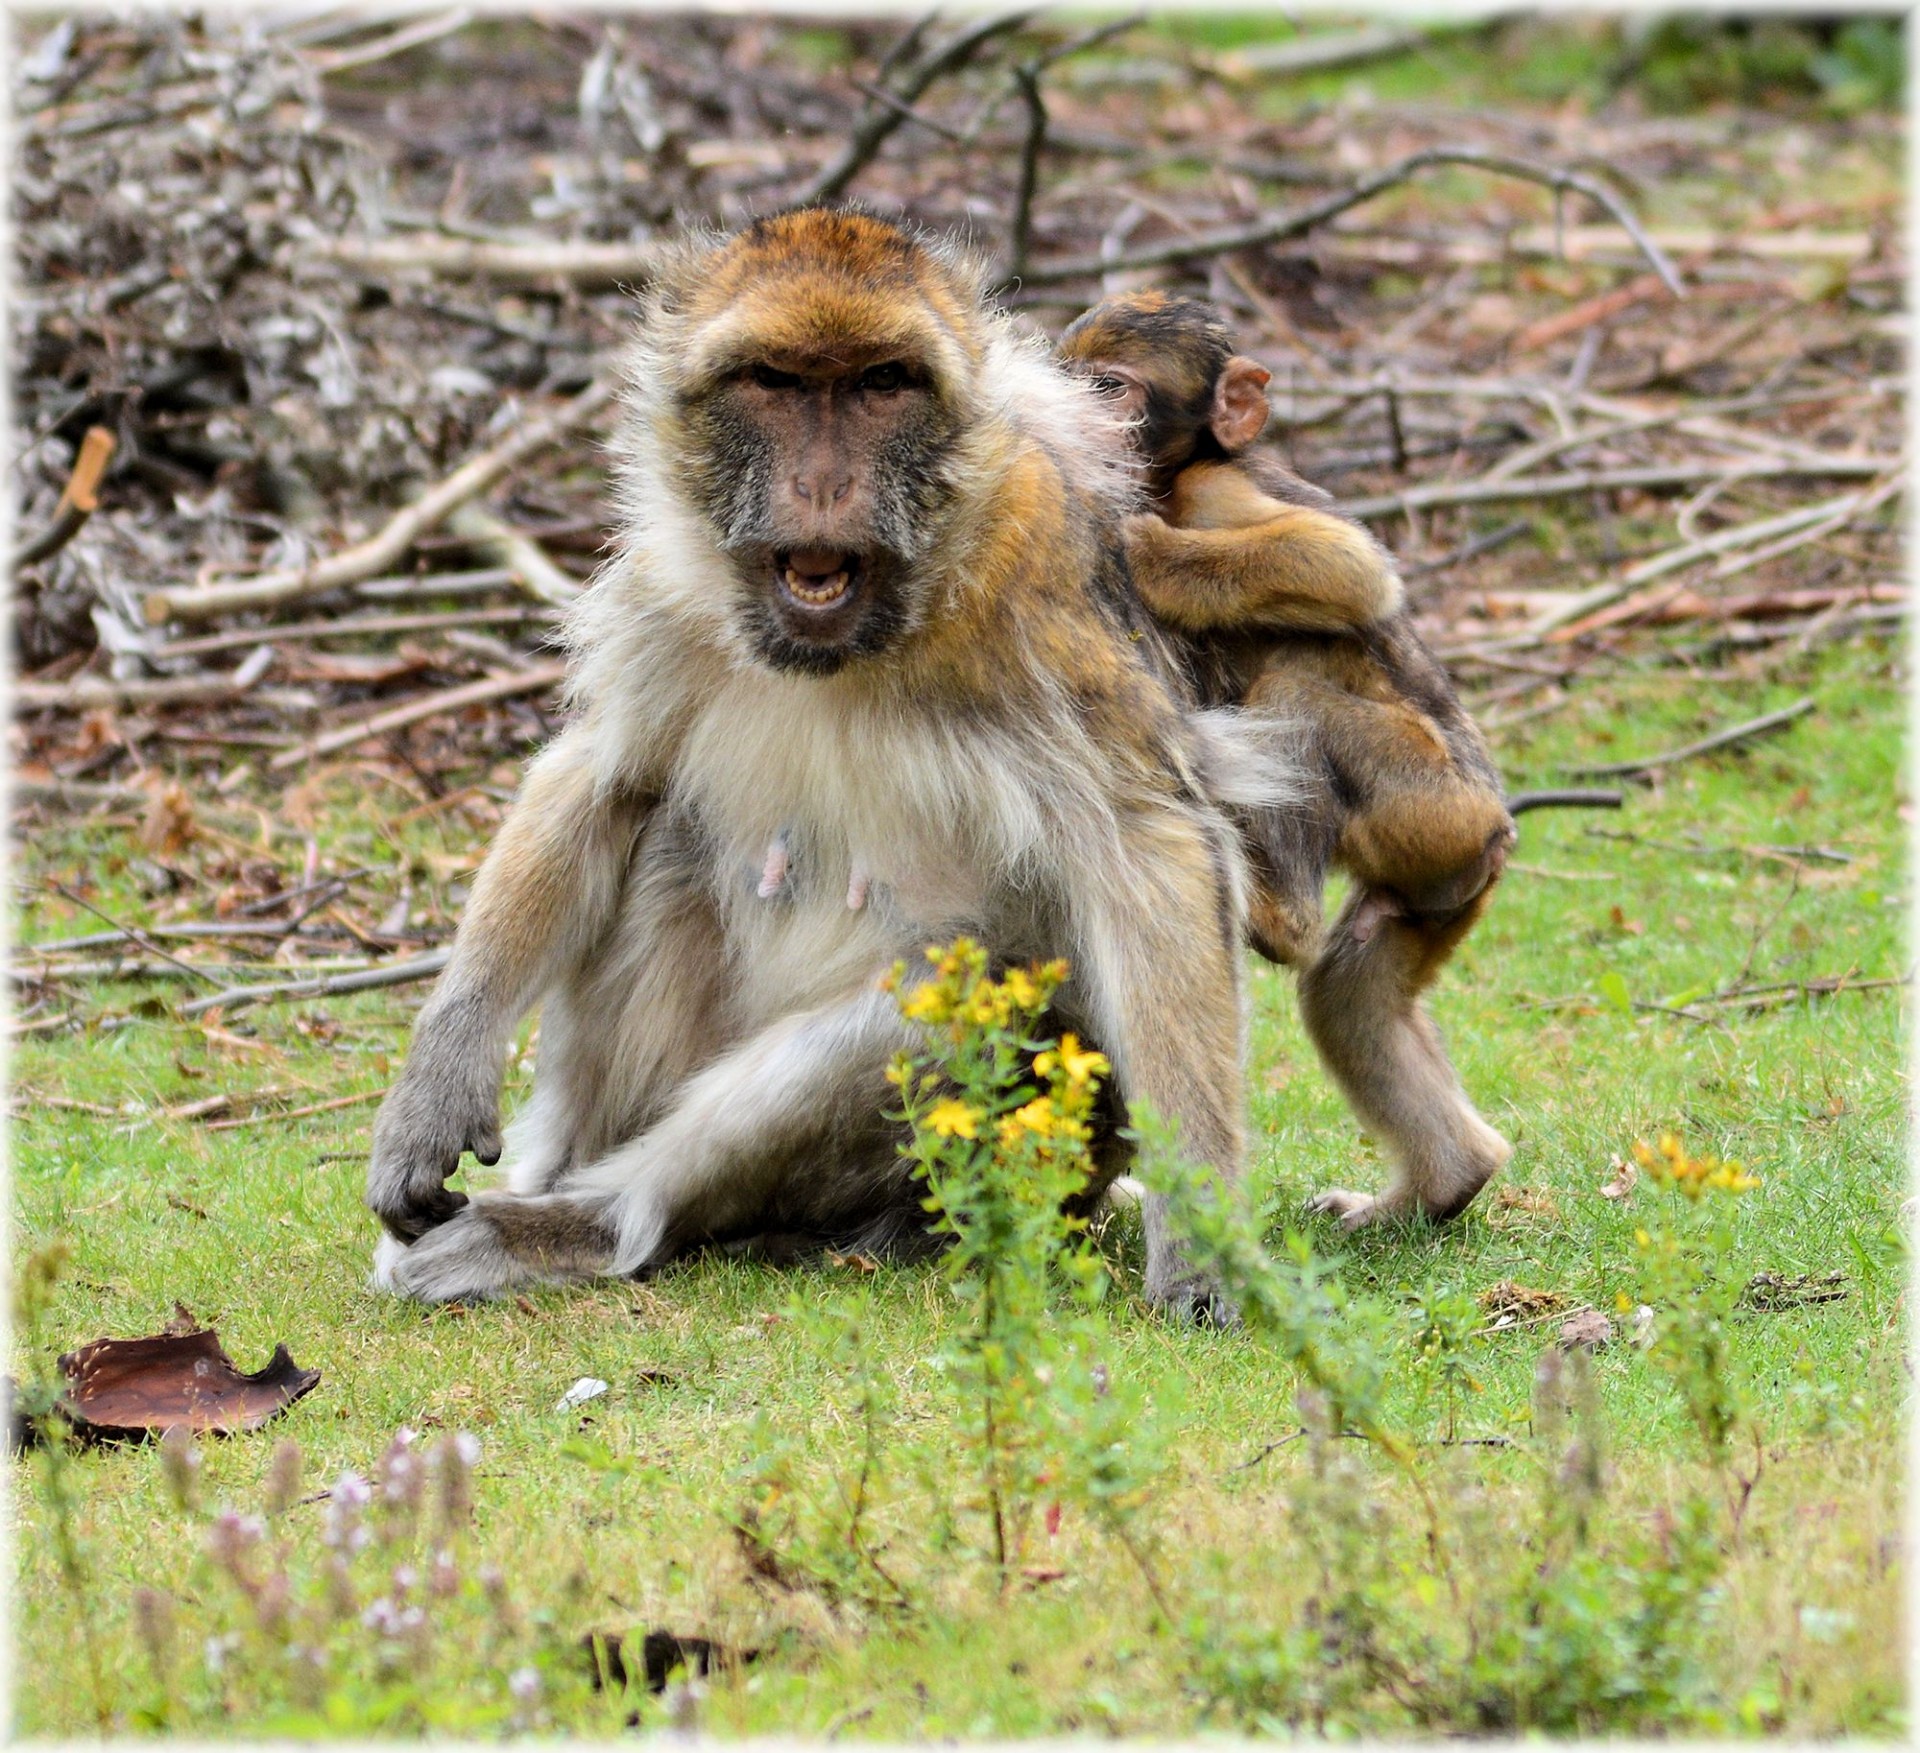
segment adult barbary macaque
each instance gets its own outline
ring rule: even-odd
[[[1127,591],[1116,518],[1129,486],[1124,440],[1096,397],[1023,348],[984,303],[980,271],[946,249],[857,213],[806,209],[679,250],[644,296],[621,446],[622,543],[570,626],[574,720],[537,761],[478,878],[452,953],[375,1129],[367,1200],[386,1226],[376,1272],[386,1285],[429,1300],[488,1295],[518,1282],[628,1273],[703,1242],[792,1233],[883,1246],[923,1225],[922,1194],[897,1155],[884,1068],[908,1037],[881,977],[894,961],[966,930],[1000,959],[1069,958],[1057,1019],[1109,1054],[1119,1093],[1173,1119],[1189,1155],[1234,1178],[1242,1153],[1237,845],[1209,803],[1208,738],[1153,666],[1159,642]],[[498,1087],[510,1030],[544,997],[537,1088],[515,1123],[509,1191],[466,1198],[445,1188],[464,1151],[499,1158]],[[1147,1293],[1160,1305],[1225,1313],[1147,1203]]]
[[[1361,526],[1331,510],[1332,499],[1273,460],[1246,454],[1268,421],[1267,370],[1238,354],[1216,309],[1202,302],[1149,291],[1106,300],[1070,325],[1057,347],[1062,363],[1094,382],[1131,421],[1152,510],[1129,519],[1128,554],[1134,584],[1150,612],[1179,641],[1202,702],[1284,714],[1268,735],[1274,761],[1306,777],[1307,802],[1242,812],[1252,872],[1248,935],[1262,955],[1299,970],[1303,1018],[1314,1043],[1360,1118],[1386,1145],[1398,1172],[1380,1196],[1330,1189],[1313,1202],[1351,1226],[1413,1211],[1444,1219],[1460,1212],[1511,1153],[1466,1097],[1420,996],[1484,909],[1515,837],[1498,773],[1448,677],[1414,630],[1391,559]],[[1353,894],[1330,929],[1322,921],[1322,891],[1330,866],[1353,876]]]

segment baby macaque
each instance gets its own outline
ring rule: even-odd
[[[1219,312],[1204,302],[1148,291],[1105,300],[1070,325],[1057,347],[1061,364],[1106,386],[1132,416],[1152,511],[1129,519],[1127,549],[1133,583],[1149,612],[1180,646],[1203,707],[1242,707],[1281,759],[1304,769],[1312,792],[1306,804],[1239,812],[1255,881],[1247,929],[1260,954],[1298,969],[1304,1024],[1357,1114],[1395,1158],[1396,1177],[1380,1196],[1331,1189],[1313,1202],[1351,1227],[1407,1213],[1454,1217],[1510,1155],[1510,1145],[1482,1120],[1462,1090],[1420,996],[1483,910],[1515,839],[1500,780],[1486,747],[1444,671],[1415,632],[1391,558],[1359,524],[1333,511],[1331,498],[1272,459],[1247,454],[1268,420],[1267,370],[1237,353]],[[1353,892],[1331,927],[1323,922],[1322,891],[1330,867],[1351,875]]]

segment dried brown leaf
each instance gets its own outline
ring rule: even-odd
[[[1526,1286],[1510,1280],[1502,1280],[1482,1292],[1477,1299],[1480,1308],[1495,1319],[1504,1316],[1520,1319],[1527,1319],[1550,1313],[1563,1306],[1566,1300],[1560,1293]]]
[[[269,1363],[258,1372],[241,1373],[226,1353],[215,1330],[175,1331],[185,1312],[177,1309],[175,1321],[163,1333],[139,1339],[100,1338],[59,1359],[66,1386],[60,1408],[84,1440],[100,1442],[138,1439],[178,1427],[189,1431],[231,1434],[260,1428],[320,1383],[320,1372],[298,1367],[284,1345],[277,1345]]]
[[[1593,1350],[1609,1344],[1614,1338],[1615,1330],[1612,1320],[1598,1309],[1586,1309],[1573,1314],[1562,1325],[1559,1331],[1559,1343],[1565,1349],[1582,1348]]]
[[[1608,1165],[1613,1171],[1612,1177],[1599,1188],[1601,1197],[1611,1200],[1623,1200],[1630,1194],[1640,1176],[1636,1165],[1615,1154]]]

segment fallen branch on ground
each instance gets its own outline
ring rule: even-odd
[[[1032,10],[1021,10],[977,22],[956,34],[893,85],[887,85],[887,69],[883,67],[880,83],[886,102],[869,101],[844,149],[792,197],[792,205],[803,206],[831,200],[842,193],[909,116],[912,106],[938,78],[961,69],[987,43],[1024,25],[1033,15]],[[925,21],[912,27],[907,42],[916,45]]]
[[[538,664],[517,673],[489,676],[464,686],[434,692],[317,737],[297,747],[276,753],[269,762],[270,769],[280,770],[333,753],[441,713],[459,711],[470,706],[540,692],[557,685],[565,679],[566,665],[558,661]]]
[[[233,1010],[255,1004],[347,994],[393,986],[431,978],[445,968],[452,951],[443,949],[409,961],[313,980],[227,988],[181,1006],[178,1014],[185,1019],[216,1009]]]
[[[184,591],[154,591],[145,598],[144,611],[148,623],[158,625],[170,619],[207,620],[238,611],[275,607],[369,579],[391,568],[418,537],[442,522],[464,503],[484,491],[524,461],[593,417],[614,397],[616,385],[609,381],[594,384],[554,413],[524,426],[498,445],[474,457],[390,520],[374,537],[305,567],[265,574],[243,582],[206,586]]]
[[[590,242],[492,242],[425,233],[383,238],[314,238],[305,246],[314,255],[377,282],[414,269],[453,279],[474,277],[533,284],[559,280],[590,290],[643,285],[651,279],[660,256],[657,246]]]
[[[1580,808],[1617,809],[1624,806],[1624,793],[1618,790],[1562,789],[1529,791],[1513,794],[1506,801],[1509,815],[1518,815],[1540,808]]]
[[[1805,980],[1740,985],[1695,1001],[1727,1009],[1766,1010],[1796,999],[1804,1001],[1856,992],[1898,989],[1912,984],[1913,974],[1860,980],[1849,974],[1813,978]]]
[[[1575,172],[1473,147],[1433,147],[1416,152],[1336,193],[1269,220],[1147,246],[1107,258],[1095,255],[1039,265],[1025,274],[1024,285],[1041,285],[1178,264],[1210,256],[1260,247],[1302,235],[1428,169],[1443,165],[1469,166],[1562,191],[1577,192],[1603,207],[1628,234],[1664,285],[1678,299],[1686,294],[1672,262],[1615,193],[1594,178]]]
[[[1722,621],[1792,619],[1796,621],[1828,610],[1905,603],[1910,593],[1904,585],[1881,584],[1758,592],[1727,596],[1707,596],[1686,587],[1645,593],[1560,630],[1553,639],[1572,639],[1608,626],[1626,623],[1638,627],[1675,625],[1704,620]]]
[[[1729,576],[1837,530],[1886,503],[1902,486],[1901,475],[1876,487],[1735,526],[1672,548],[1629,567],[1616,579],[1581,594],[1537,619],[1527,631],[1559,644],[1627,617],[1623,602],[1643,585],[1711,558],[1719,560],[1710,576]]]
[[[211,1121],[206,1128],[209,1133],[287,1121],[365,1104],[382,1099],[388,1092],[382,1089],[304,1105],[289,1109],[263,1109],[242,1115]]]
[[[48,528],[21,545],[10,559],[10,571],[16,573],[52,556],[73,539],[97,508],[101,481],[117,445],[113,432],[97,425],[87,431]]]
[[[1493,503],[1566,496],[1597,491],[1654,490],[1699,486],[1709,482],[1793,478],[1877,479],[1903,467],[1901,457],[1837,455],[1821,459],[1754,460],[1628,467],[1496,480],[1488,478],[1411,487],[1400,492],[1340,502],[1340,509],[1352,517],[1370,519],[1437,507]]]
[[[218,704],[253,694],[260,679],[272,665],[274,654],[255,633],[248,641],[258,647],[244,662],[226,674],[124,679],[83,674],[59,684],[18,683],[12,692],[17,711],[51,710],[77,711],[102,708]],[[258,696],[287,711],[311,710],[319,703],[312,695],[300,690],[260,690]]]
[[[1633,776],[1669,767],[1697,756],[1739,743],[1785,725],[1814,710],[1816,703],[1812,697],[1804,697],[1789,706],[1730,727],[1707,737],[1665,753],[1634,760],[1571,768],[1568,772],[1580,777]]]
[[[524,592],[550,608],[565,608],[581,595],[583,586],[555,564],[531,537],[511,526],[475,499],[456,508],[447,523],[453,533],[471,538],[487,557],[512,573]]]

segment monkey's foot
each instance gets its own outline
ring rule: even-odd
[[[1364,944],[1371,940],[1383,922],[1404,917],[1406,909],[1397,898],[1383,890],[1369,889],[1348,916],[1348,927],[1354,942]]]
[[[485,1219],[482,1207],[471,1204],[409,1245],[383,1234],[375,1252],[372,1287],[431,1303],[491,1298],[534,1276],[508,1251],[496,1227]]]
[[[1350,1231],[1400,1215],[1399,1209],[1384,1202],[1380,1197],[1339,1189],[1330,1189],[1308,1200],[1305,1210],[1310,1214],[1335,1216],[1342,1228]]]
[[[1228,1330],[1242,1326],[1241,1313],[1227,1292],[1207,1275],[1199,1273],[1184,1274],[1168,1282],[1156,1283],[1150,1272],[1146,1292],[1148,1301],[1172,1317],[1195,1325]]]

